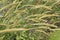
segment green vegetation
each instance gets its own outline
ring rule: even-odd
[[[0,40],[60,40],[60,0],[0,0]]]
[[[51,34],[49,40],[60,40],[60,30],[57,30]]]

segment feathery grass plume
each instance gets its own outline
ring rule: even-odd
[[[53,30],[60,30],[58,29],[59,25],[58,26],[57,24],[57,20],[59,22],[60,20],[60,5],[59,7],[60,3],[59,4],[60,1],[58,0],[0,0],[0,40],[48,40],[48,38],[49,38],[51,33],[55,31]],[[60,24],[60,23],[58,23],[59,24]]]

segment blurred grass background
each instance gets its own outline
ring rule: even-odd
[[[0,0],[0,40],[60,40],[60,33],[59,35],[60,31],[60,0]]]

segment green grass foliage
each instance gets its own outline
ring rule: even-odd
[[[60,0],[0,0],[0,40],[60,40],[60,35],[59,37],[60,33],[59,35],[60,31],[59,32],[60,24]],[[54,31],[59,30],[56,32]],[[57,37],[54,37],[55,36]]]

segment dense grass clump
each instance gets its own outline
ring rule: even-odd
[[[59,23],[60,25],[60,1],[58,0],[0,0],[0,40],[49,40],[51,33],[52,33],[56,30],[59,30],[60,26]]]

